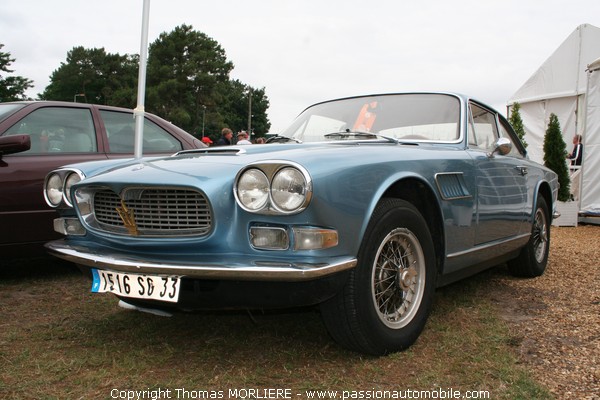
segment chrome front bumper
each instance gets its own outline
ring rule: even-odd
[[[248,257],[231,257],[231,261],[223,261],[223,256],[212,256],[208,259],[201,262],[181,262],[157,261],[143,258],[136,255],[117,253],[107,250],[69,244],[63,240],[51,241],[45,245],[50,254],[65,260],[88,267],[123,272],[158,275],[173,275],[191,278],[204,279],[250,280],[259,281],[306,281],[320,278],[355,267],[357,262],[356,258],[348,257],[340,257],[329,260],[325,263],[306,263],[275,261],[248,260]]]

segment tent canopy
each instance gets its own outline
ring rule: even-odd
[[[586,23],[576,28],[567,38],[524,84],[510,97],[509,105],[518,102],[522,104],[534,101],[545,100],[556,98],[574,96],[585,93],[587,81],[586,67],[600,56],[600,28]]]
[[[521,106],[520,112],[525,130],[525,139],[528,144],[527,150],[531,159],[543,164],[543,141],[551,113],[557,115],[568,151],[572,150],[572,137],[577,134],[582,135],[584,144],[583,163],[581,169],[583,180],[580,188],[581,202],[581,210],[595,208],[594,203],[600,207],[600,190],[593,190],[593,182],[600,181],[600,156],[596,150],[600,143],[600,110],[598,104],[600,100],[600,69],[600,28],[587,24],[583,24],[576,28],[554,52],[512,96],[508,102],[509,107],[518,102]]]

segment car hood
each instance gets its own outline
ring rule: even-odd
[[[386,142],[365,141],[361,142],[344,141],[302,144],[277,144],[219,147],[187,151],[168,157],[121,161],[115,165],[86,163],[77,166],[88,177],[81,184],[96,184],[109,183],[113,185],[124,184],[166,184],[176,186],[203,185],[210,180],[215,181],[231,181],[241,169],[250,164],[263,161],[296,162],[314,173],[336,169],[358,168],[362,165],[371,164],[393,160],[411,159],[436,158],[431,152],[439,148],[428,145],[415,144],[405,145]],[[430,151],[415,152],[416,147]]]

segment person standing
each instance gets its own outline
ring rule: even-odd
[[[582,140],[582,136],[577,134],[573,137],[573,142],[574,146],[573,150],[569,155],[568,153],[567,158],[571,160],[571,165],[574,166],[580,166],[582,162],[583,147]]]
[[[229,145],[233,144],[231,142],[233,134],[232,130],[228,128],[223,128],[222,131],[222,135],[216,143],[216,146],[222,146]]]
[[[249,141],[249,137],[246,131],[240,131],[237,136],[237,140],[236,144],[240,145],[244,145],[253,144]]]

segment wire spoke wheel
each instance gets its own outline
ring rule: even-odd
[[[538,263],[542,263],[547,253],[548,239],[548,225],[545,214],[542,210],[538,208],[536,212],[532,234],[533,236],[533,242],[534,256]]]
[[[531,278],[539,276],[543,274],[546,268],[548,259],[550,244],[550,215],[549,208],[546,201],[543,196],[538,196],[535,211],[531,225],[531,235],[527,243],[516,258],[508,261],[508,266],[509,270],[514,276],[527,277]]]
[[[372,355],[382,355],[405,349],[415,342],[425,325],[432,305],[436,278],[435,247],[426,221],[415,206],[402,199],[389,198],[381,200],[374,211],[362,241],[358,254],[357,268],[350,272],[346,284],[335,296],[321,304],[321,310],[325,324],[331,336],[344,347]]]
[[[411,321],[418,309],[423,296],[426,270],[424,254],[418,239],[412,232],[403,228],[398,228],[389,233],[378,249],[374,263],[372,277],[372,298],[380,320],[388,327],[394,329],[402,328]]]

